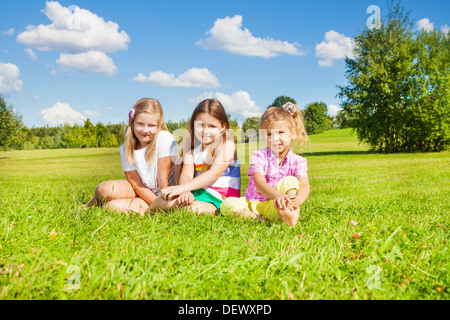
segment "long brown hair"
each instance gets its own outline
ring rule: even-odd
[[[195,137],[194,128],[194,124],[198,115],[202,113],[206,113],[219,121],[221,125],[225,124],[225,129],[221,135],[222,139],[217,138],[207,147],[208,153],[201,171],[209,170],[211,166],[217,151],[227,140],[233,141],[233,137],[230,133],[231,127],[226,111],[220,101],[216,99],[206,99],[199,103],[193,112],[187,127],[187,135],[184,137],[183,142],[182,153],[183,155],[192,150],[202,142]],[[183,164],[178,166],[177,183],[179,183],[179,179]],[[235,151],[235,159],[237,159],[237,154]]]
[[[167,131],[166,123],[165,125],[163,111],[160,103],[158,100],[149,98],[143,98],[136,102],[132,109],[134,116],[129,118],[128,124],[124,132],[124,145],[125,153],[130,164],[134,165],[134,150],[138,149],[139,145],[139,141],[134,133],[134,120],[138,114],[143,113],[155,114],[159,115],[159,119],[158,124],[157,131],[152,141],[147,145],[145,155],[146,160],[153,164],[154,158],[156,151],[156,144],[158,135],[162,129]]]

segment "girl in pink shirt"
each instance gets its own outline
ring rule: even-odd
[[[291,142],[297,138],[302,144],[307,140],[307,136],[302,115],[296,105],[289,102],[281,108],[274,107],[267,109],[261,119],[261,127],[266,137],[267,147],[256,151],[251,156],[249,173],[249,183],[245,193],[245,197],[239,198],[229,197],[221,204],[221,213],[230,213],[247,218],[256,218],[261,221],[265,219],[271,221],[279,219],[291,226],[295,226],[299,218],[300,207],[307,199],[310,193],[310,187],[307,172],[307,159],[293,153],[291,149]]]

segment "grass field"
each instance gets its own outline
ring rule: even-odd
[[[311,196],[301,209],[301,219],[295,229],[281,223],[268,224],[228,217],[198,217],[182,211],[171,214],[141,217],[122,215],[98,208],[83,211],[78,207],[87,201],[98,183],[105,180],[124,179],[118,149],[15,151],[0,153],[0,299],[301,299],[450,299],[449,203],[450,185],[449,152],[416,154],[372,154],[347,130],[335,130],[311,137],[311,144],[305,147],[302,154],[308,161]],[[255,149],[255,145],[239,145],[244,191],[248,180],[246,173],[249,166],[244,153]]]

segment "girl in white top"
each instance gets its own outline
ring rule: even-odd
[[[95,188],[95,195],[86,206],[99,205],[121,212],[136,212],[143,214],[160,194],[160,190],[170,185],[169,181],[174,169],[172,158],[178,156],[178,149],[172,136],[167,130],[164,120],[162,108],[158,100],[145,98],[138,101],[130,111],[128,125],[125,130],[125,142],[119,149],[126,180],[115,180],[102,182]]]

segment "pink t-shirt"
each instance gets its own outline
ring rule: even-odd
[[[290,150],[279,166],[278,164],[278,160],[274,153],[267,147],[262,149],[257,150],[252,154],[250,162],[250,168],[248,173],[249,181],[245,194],[245,198],[250,201],[268,201],[269,199],[265,198],[257,189],[254,183],[253,173],[258,172],[264,174],[267,182],[271,187],[275,188],[276,184],[283,178],[289,176],[293,176],[299,178],[304,177],[308,177],[307,170],[307,160],[299,155],[295,154]]]

